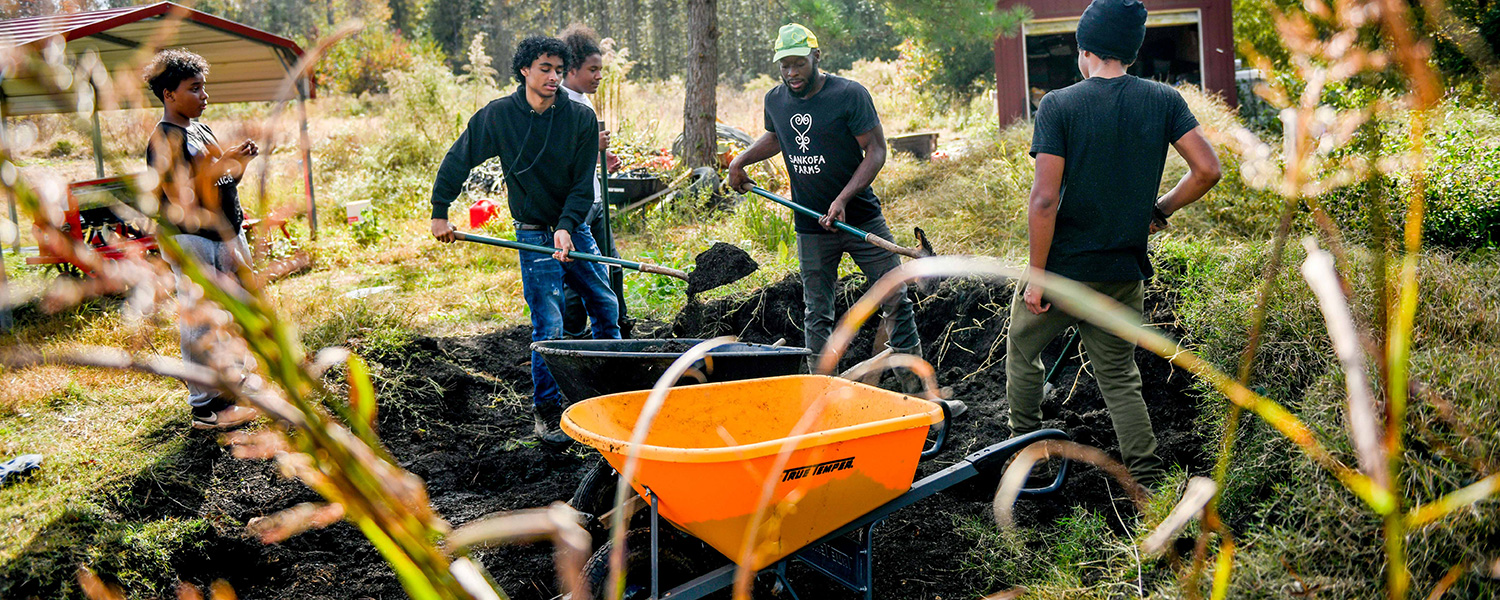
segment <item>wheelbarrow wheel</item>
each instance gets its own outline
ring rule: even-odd
[[[659,592],[663,593],[709,570],[715,565],[705,565],[702,558],[694,559],[693,557],[718,556],[716,552],[701,542],[677,531],[672,527],[663,525],[658,541]],[[645,600],[651,597],[651,537],[649,527],[630,530],[626,535],[625,588],[622,600]],[[614,545],[606,540],[584,565],[584,576],[596,598],[610,597],[604,592],[609,576],[609,559]]]
[[[619,475],[604,459],[600,458],[595,460],[580,482],[569,504],[574,509],[597,518],[613,508]]]
[[[620,475],[604,459],[597,459],[586,472],[568,503],[572,508],[586,515],[585,527],[590,534],[596,547],[608,538],[609,526],[604,516],[614,509],[615,496]],[[636,519],[644,518],[644,511],[636,511]],[[637,497],[632,490],[631,499]]]

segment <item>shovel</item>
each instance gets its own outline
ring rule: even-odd
[[[692,295],[698,292],[719,287],[738,280],[754,272],[759,267],[745,251],[735,246],[720,242],[695,258],[695,265],[711,264],[715,267],[706,270],[695,268],[691,274],[678,269],[652,264],[574,251],[568,253],[569,258],[610,265],[677,278],[688,283],[688,293]],[[455,231],[455,236],[458,240],[550,255],[557,252],[556,248]]]
[[[836,228],[887,251],[912,258],[922,258],[936,255],[922,228],[913,228],[920,247],[912,248],[902,246],[838,220],[832,221]],[[757,186],[751,186],[750,191],[788,208],[795,212],[814,219],[821,219],[824,215]]]

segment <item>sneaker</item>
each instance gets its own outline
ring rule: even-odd
[[[255,420],[260,415],[256,409],[237,405],[231,405],[216,411],[203,408],[193,408],[192,428],[200,430],[229,430],[244,426]]]
[[[560,427],[562,408],[559,404],[549,403],[543,406],[533,408],[534,430],[540,442],[546,447],[555,451],[563,449],[571,444],[572,440]]]

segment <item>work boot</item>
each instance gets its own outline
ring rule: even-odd
[[[534,405],[534,431],[544,447],[554,451],[559,451],[571,444],[572,440],[560,427],[560,423],[563,410],[562,406],[554,402],[548,402],[542,405]]]
[[[892,369],[896,382],[897,391],[911,395],[920,395],[925,391],[920,377],[908,369],[902,368]],[[907,347],[890,347],[894,354],[908,354],[920,358],[924,357],[920,344]]]

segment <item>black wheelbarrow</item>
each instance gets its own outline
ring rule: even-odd
[[[531,347],[542,356],[563,394],[572,402],[620,392],[650,389],[674,361],[702,339],[632,339],[628,340],[554,340],[534,342]],[[806,362],[812,351],[805,348],[748,343],[732,343],[716,348],[688,374],[697,383],[718,382],[797,374],[806,371]]]

